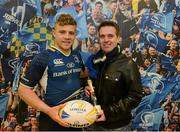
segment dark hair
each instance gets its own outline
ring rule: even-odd
[[[99,25],[98,29],[98,33],[102,27],[109,26],[114,27],[116,30],[116,34],[117,36],[121,36],[120,33],[120,28],[119,27],[115,22],[111,21],[104,21]]]
[[[111,0],[110,3],[110,4],[115,3],[117,3],[117,0]]]
[[[57,18],[56,23],[57,24],[58,24],[62,26],[67,25],[73,25],[77,26],[77,24],[73,17],[71,15],[67,14],[62,14]]]
[[[99,1],[98,0],[95,4],[95,5],[100,4],[103,6],[103,3]]]

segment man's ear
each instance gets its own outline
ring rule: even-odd
[[[121,38],[119,34],[117,37],[118,37],[119,42],[122,41],[122,36]]]
[[[54,27],[51,32],[51,33],[53,37],[54,39],[55,37],[55,32]]]

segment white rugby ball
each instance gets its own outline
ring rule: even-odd
[[[65,106],[65,107],[60,110],[59,113],[60,118],[64,121],[68,123],[70,127],[79,128],[87,127],[88,126],[94,123],[96,120],[98,116],[97,115],[97,110],[93,105],[86,101],[82,100],[71,100],[73,101],[68,101]]]

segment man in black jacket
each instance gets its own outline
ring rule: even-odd
[[[136,107],[140,103],[142,96],[142,89],[141,85],[140,76],[137,66],[134,61],[122,54],[121,51],[120,45],[118,44],[120,36],[119,35],[119,28],[117,24],[111,21],[105,21],[100,24],[98,30],[101,49],[96,55],[92,57],[92,64],[88,65],[91,70],[93,69],[97,74],[93,76],[94,93],[92,89],[88,86],[86,92],[89,94],[95,94],[97,98],[97,104],[101,106],[101,110],[99,113],[99,117],[95,124],[88,129],[92,130],[118,130],[123,131],[130,130],[131,118],[132,120],[131,110]]]

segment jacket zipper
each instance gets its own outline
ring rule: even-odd
[[[101,85],[102,81],[103,77],[102,79],[103,74],[106,64],[107,63],[104,63],[102,68],[99,80],[99,86],[98,84],[99,90],[98,88],[98,93],[100,96],[101,89]]]

